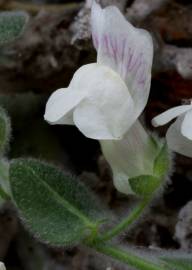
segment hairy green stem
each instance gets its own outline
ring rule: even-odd
[[[2,159],[0,159],[0,196],[4,199],[6,199],[4,200],[10,199],[10,194],[11,194],[10,190],[9,181],[9,166],[7,162]]]
[[[128,217],[123,220],[113,228],[107,232],[100,238],[98,239],[101,241],[107,241],[111,239],[119,234],[126,229],[130,225],[142,214],[144,209],[147,207],[150,200],[148,199],[144,199],[135,207],[129,215]]]
[[[130,252],[126,251],[123,250],[118,247],[106,245],[104,244],[94,244],[90,246],[99,252],[106,255],[111,257],[136,269],[141,270],[164,270],[166,269],[162,266],[158,265],[153,262],[149,261],[144,258],[142,258]]]
[[[9,181],[8,172],[8,166],[5,162],[4,160],[0,159],[0,178],[1,176],[4,180]]]

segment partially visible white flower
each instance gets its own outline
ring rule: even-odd
[[[153,53],[153,46],[151,37],[147,31],[133,27],[123,16],[117,8],[112,6],[103,9],[93,1],[91,19],[93,42],[97,52],[97,63],[86,65],[77,70],[72,79],[68,88],[55,91],[48,100],[44,118],[51,124],[61,124],[76,125],[83,134],[90,138],[101,140],[120,140],[134,123],[141,113],[146,105],[149,93],[151,78],[151,69]]]
[[[188,157],[192,157],[192,101],[190,105],[183,105],[172,108],[153,118],[152,123],[155,127],[167,124],[169,122],[175,118],[177,118],[175,122],[170,126],[166,134],[166,137],[169,148],[176,152],[177,152]]]
[[[103,153],[106,159],[112,168],[114,184],[117,190],[125,194],[134,193],[130,185],[128,180],[137,176],[152,175],[154,174],[153,169],[155,159],[157,156],[157,148],[151,137],[147,134],[145,130],[138,120],[136,121],[126,134],[122,140],[116,140],[100,141],[102,148]]]
[[[0,262],[0,270],[6,270],[5,266],[3,262]]]

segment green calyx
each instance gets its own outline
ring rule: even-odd
[[[153,167],[152,174],[145,174],[134,177],[133,177],[128,180],[131,187],[135,194],[140,196],[143,197],[150,197],[161,185],[162,184],[164,179],[168,172],[170,164],[170,159],[168,150],[167,145],[164,141],[163,145],[162,143],[158,143],[155,139],[152,139],[150,143],[153,143],[156,150],[157,154],[153,162]]]

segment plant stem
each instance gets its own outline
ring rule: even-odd
[[[120,248],[103,244],[98,244],[94,245],[94,244],[90,246],[99,252],[106,255],[111,257],[115,259],[139,270],[165,270],[165,268],[156,264],[138,256],[127,251],[121,250]]]
[[[104,234],[100,239],[99,237],[99,241],[107,241],[111,239],[122,232],[123,231],[137,219],[143,212],[143,211],[148,204],[149,203],[149,199],[143,199],[133,210],[128,217],[123,220],[113,228],[109,231],[105,233]]]
[[[0,159],[0,177],[4,179],[5,181],[9,181],[8,172],[9,169],[7,164],[6,163],[3,159]]]
[[[9,165],[5,160],[1,159],[0,160],[0,196],[4,199],[10,199],[10,194],[11,194],[10,190],[9,181]]]
[[[81,5],[77,3],[57,4],[42,4],[24,3],[12,0],[8,1],[6,0],[5,3],[3,1],[2,7],[3,9],[10,10],[23,10],[28,12],[32,14],[36,14],[37,13],[42,9],[48,12],[66,12],[75,11],[79,9]]]

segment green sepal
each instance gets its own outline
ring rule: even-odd
[[[153,171],[154,175],[158,177],[164,177],[167,173],[169,169],[170,163],[169,154],[168,150],[167,143],[164,143],[161,147],[159,152],[154,162]]]
[[[134,177],[128,179],[129,183],[134,193],[140,196],[147,197],[151,196],[151,194],[156,191],[155,190],[159,188],[165,176],[168,172],[170,165],[170,159],[167,144],[165,143],[159,143],[155,138],[151,136],[150,139],[150,143],[153,148],[153,149],[157,154],[154,159],[153,164],[152,170],[151,174],[141,175]]]
[[[0,107],[0,155],[4,154],[5,151],[8,146],[10,138],[11,131],[11,127],[10,120],[5,110]]]
[[[141,176],[134,177],[129,179],[129,182],[132,189],[134,193],[138,195],[143,197],[147,197],[151,195],[160,185],[161,183],[161,179],[157,177],[150,175],[139,175]]]
[[[46,164],[37,160],[31,159],[19,159],[13,161],[10,166],[10,182],[13,199],[20,213],[22,218],[32,233],[38,237],[43,241],[53,245],[62,246],[76,244],[82,240],[89,238],[96,234],[97,229],[101,221],[106,217],[106,213],[103,208],[92,193],[77,179],[51,165]]]
[[[29,17],[27,13],[22,11],[8,11],[4,12],[0,12],[0,46],[10,43],[14,41],[22,34],[25,28],[25,26],[28,21]]]
[[[191,270],[192,268],[192,258],[183,258],[169,257],[171,258],[166,257],[165,258],[161,258],[162,262],[163,260],[164,265],[166,268],[166,270]]]

